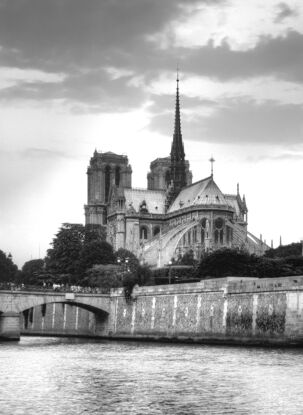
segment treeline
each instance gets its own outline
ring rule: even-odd
[[[13,262],[11,256],[7,256],[3,253],[3,259],[0,254],[0,259],[3,263],[2,268],[0,262],[0,283],[12,282],[18,285],[23,284],[27,286],[34,285],[49,287],[54,285],[98,287],[107,292],[110,288],[123,286],[130,290],[136,284],[145,285],[150,279],[151,272],[148,266],[141,265],[135,255],[128,250],[120,249],[115,252],[110,244],[105,241],[106,235],[104,227],[97,225],[87,225],[64,223],[55,236],[45,258],[27,261],[23,266],[21,272]]]
[[[198,278],[216,278],[230,276],[252,277],[261,278],[270,278],[294,275],[303,275],[303,257],[300,255],[282,256],[281,252],[287,252],[287,248],[283,251],[278,249],[277,253],[271,250],[270,256],[266,255],[259,257],[243,251],[228,249],[222,249],[207,255],[205,255],[193,270]]]
[[[195,260],[192,252],[188,252],[170,265],[161,269],[151,270],[149,266],[141,264],[134,254],[124,249],[114,252],[113,247],[105,240],[106,236],[105,229],[101,226],[64,223],[55,236],[45,258],[27,261],[20,271],[14,263],[11,254],[7,255],[0,250],[0,283],[12,282],[17,284],[49,286],[53,284],[75,285],[97,287],[107,292],[110,288],[124,286],[130,293],[134,284],[145,285],[190,282],[198,281],[202,279],[232,276],[267,278],[295,275],[303,275],[303,260],[301,243],[295,243],[269,250],[261,257],[251,255],[245,251],[230,249],[223,249],[210,253],[204,254],[199,261]]]

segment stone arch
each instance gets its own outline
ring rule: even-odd
[[[34,292],[18,291],[14,291],[12,292],[0,292],[0,296],[1,312],[5,313],[8,312],[14,312],[18,313],[30,308],[44,304],[53,303],[62,303],[73,304],[83,308],[89,309],[95,313],[102,312],[110,313],[110,296],[103,294],[87,295],[83,293],[73,293],[41,291]]]
[[[156,225],[153,229],[153,236],[155,236],[159,234],[160,232],[160,226]]]
[[[145,225],[141,225],[140,228],[140,240],[147,240],[148,238],[148,227]]]
[[[78,307],[83,309],[94,313],[95,314],[109,314],[109,312],[101,308],[82,303],[83,302],[75,301],[61,300],[57,300],[55,301],[49,301],[37,303],[23,309],[20,309],[19,312],[23,312],[32,308],[39,307],[44,305],[55,304],[65,304]]]

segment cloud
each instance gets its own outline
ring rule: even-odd
[[[20,152],[20,156],[23,158],[32,160],[35,159],[45,159],[49,160],[54,159],[72,157],[66,153],[61,151],[57,151],[45,148],[26,148]]]
[[[288,4],[284,3],[280,3],[277,7],[277,14],[275,19],[274,20],[275,23],[280,23],[286,19],[287,18],[293,16],[297,16],[298,14],[295,9],[292,9]]]
[[[274,101],[267,101],[259,103],[250,99],[240,98],[218,103],[210,114],[205,115],[205,113],[196,111],[188,114],[182,114],[182,125],[183,139],[212,143],[218,143],[244,145],[256,143],[257,144],[285,145],[298,144],[302,143],[303,139],[303,105],[286,104],[284,105]],[[152,118],[149,128],[155,131],[161,132],[168,135],[172,135],[172,114],[161,113]]]

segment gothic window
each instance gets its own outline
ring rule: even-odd
[[[157,236],[155,235],[159,234],[160,230],[159,226],[156,226],[153,231],[153,236]]]
[[[165,181],[167,188],[169,185],[171,180],[170,176],[170,172],[168,169],[165,174]]]
[[[206,220],[208,219],[204,218],[201,220],[201,225],[204,230],[206,227]]]
[[[143,225],[140,229],[140,239],[146,240],[147,238],[147,228],[144,226]]]
[[[194,227],[193,232],[193,242],[196,243],[197,241],[197,229],[198,228]]]
[[[109,191],[110,187],[110,166],[107,165],[105,168],[105,202],[108,202]]]
[[[224,223],[222,218],[217,218],[215,221],[215,225],[216,229],[222,229],[223,227],[223,225]]]
[[[220,230],[216,229],[214,234],[215,236],[215,243],[218,244],[218,243],[223,244],[223,229]]]
[[[201,243],[203,244],[205,240],[205,231],[202,227],[201,229]]]
[[[120,182],[120,167],[118,166],[116,166],[115,171],[115,182],[116,186],[119,186]]]

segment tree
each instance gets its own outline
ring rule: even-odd
[[[87,243],[94,241],[105,241],[106,239],[106,228],[103,226],[96,224],[86,224],[84,228],[84,242]]]
[[[288,245],[283,245],[278,247],[274,249],[273,248],[269,249],[265,252],[265,256],[271,258],[283,258],[291,256],[302,256],[302,245],[299,241],[298,243],[292,243]]]
[[[246,252],[233,249],[229,249],[225,248],[205,255],[201,260],[198,266],[197,273],[199,277],[204,277],[209,276],[214,277],[237,276],[251,276],[251,264],[255,261],[255,257]]]
[[[53,275],[56,281],[64,283],[74,283],[79,282],[79,278],[83,277],[84,272],[95,264],[114,262],[114,256],[112,248],[108,243],[104,241],[105,235],[104,227],[97,225],[88,225],[64,223],[59,230],[52,242],[52,248],[47,251],[47,255],[45,260],[46,264],[46,272]]]
[[[139,265],[139,261],[137,257],[130,251],[126,249],[122,248],[119,248],[115,253],[116,262],[122,266],[124,268],[130,272],[136,272],[137,269]]]
[[[12,257],[13,256],[9,253],[7,256],[1,249],[0,251],[0,282],[13,282],[17,276],[18,268],[13,262]]]
[[[197,263],[198,261],[194,259],[194,255],[193,250],[188,250],[178,261],[178,263],[182,265],[193,265],[191,266],[197,265]]]
[[[82,248],[80,252],[79,263],[79,272],[83,272],[90,268],[94,265],[101,264],[113,264],[115,261],[115,257],[112,246],[108,243],[104,241],[96,240],[91,240],[90,242],[84,243]]]
[[[39,276],[43,273],[45,264],[43,259],[36,259],[25,262],[22,268],[21,278],[21,282],[25,283],[26,284],[41,284],[41,279],[39,279]]]
[[[84,240],[84,226],[80,224],[76,224],[64,223],[59,230],[52,242],[52,248],[47,251],[46,264],[47,271],[57,274],[68,274],[75,276],[77,273],[79,265],[79,258]]]
[[[83,281],[84,285],[87,285],[93,287],[98,287],[102,292],[107,293],[109,292],[111,288],[115,288],[122,287],[122,280],[123,276],[121,272],[120,267],[116,265],[110,264],[105,265],[99,264],[100,265],[95,265],[91,268],[86,271],[86,277]]]

